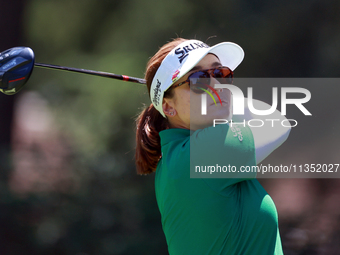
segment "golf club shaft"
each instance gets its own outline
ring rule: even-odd
[[[65,71],[83,73],[98,76],[109,78],[117,79],[141,84],[146,84],[146,80],[139,78],[132,77],[124,75],[119,75],[105,72],[97,71],[82,69],[75,68],[69,67],[60,66],[56,65],[45,64],[39,63],[35,63],[34,65],[41,68],[54,69],[62,70]]]

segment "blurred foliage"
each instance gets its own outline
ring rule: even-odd
[[[0,213],[1,232],[0,254],[127,254],[167,254],[167,248],[154,195],[153,176],[136,176],[134,164],[135,128],[134,120],[143,106],[150,103],[145,86],[86,75],[46,70],[36,68],[26,87],[16,98],[20,103],[32,93],[43,102],[42,107],[52,119],[48,130],[37,134],[17,129],[14,134],[21,138],[14,142],[13,171],[7,186],[1,184]],[[222,41],[232,41],[241,45],[246,51],[245,60],[236,71],[237,77],[337,77],[340,55],[338,44],[340,37],[340,2],[335,0],[269,1],[234,0],[209,2],[202,0],[119,0],[31,0],[26,2],[24,17],[24,43],[34,50],[38,62],[111,72],[142,78],[149,58],[165,43],[175,37],[196,38],[212,45]],[[280,223],[285,254],[333,254],[339,247],[339,232],[327,241],[316,242],[306,234],[306,227],[302,224],[305,212],[317,206],[316,202],[302,210],[296,218],[283,213]],[[292,151],[291,146],[285,144],[283,149],[272,157],[282,159],[282,152]],[[273,180],[263,180],[263,185],[274,191]],[[43,114],[37,106],[36,112],[38,116],[36,125],[43,121]],[[311,187],[323,190],[324,182],[315,182]],[[32,180],[34,171],[38,172],[40,182]],[[303,243],[294,243],[295,236],[302,237]],[[23,188],[30,179],[33,185],[28,188]],[[339,213],[333,218],[339,226]],[[324,198],[334,190],[329,188],[329,193],[325,192]],[[300,133],[294,133],[293,140],[298,137]],[[22,173],[26,169],[33,169],[28,173]],[[17,181],[21,173],[23,180]],[[32,113],[26,115],[31,118]],[[63,175],[71,177],[57,177]]]

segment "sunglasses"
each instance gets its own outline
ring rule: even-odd
[[[206,90],[210,89],[214,91],[214,89],[209,85],[211,84],[207,84],[207,79],[212,77],[213,78],[220,79],[218,80],[224,84],[232,84],[233,78],[233,72],[230,68],[223,66],[211,69],[204,70],[200,70],[189,75],[188,79],[176,85],[172,86],[172,88],[175,88],[180,86],[186,83],[189,83],[190,88],[193,92],[197,94],[201,94],[205,92]]]

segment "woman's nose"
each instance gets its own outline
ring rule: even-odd
[[[220,84],[220,81],[217,79],[211,76],[210,77],[210,86],[211,86],[219,93],[223,91],[223,88],[216,88],[215,84],[216,86],[216,84]]]

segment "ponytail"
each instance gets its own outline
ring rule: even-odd
[[[158,162],[161,157],[161,149],[159,132],[163,130],[168,128],[168,121],[156,110],[152,104],[145,109],[144,109],[137,119],[136,146],[136,158],[137,174],[148,174],[156,171],[157,166]]]
[[[136,124],[137,128],[136,133],[136,151],[135,156],[137,171],[138,174],[149,174],[156,171],[157,165],[161,157],[161,149],[159,132],[168,128],[169,128],[168,120],[161,115],[152,104],[142,111],[136,120]],[[178,38],[162,46],[159,50],[148,62],[145,76],[147,88],[150,94],[151,84],[156,72],[164,59],[171,50],[187,39]],[[164,98],[171,98],[174,94],[169,90],[164,93]]]

